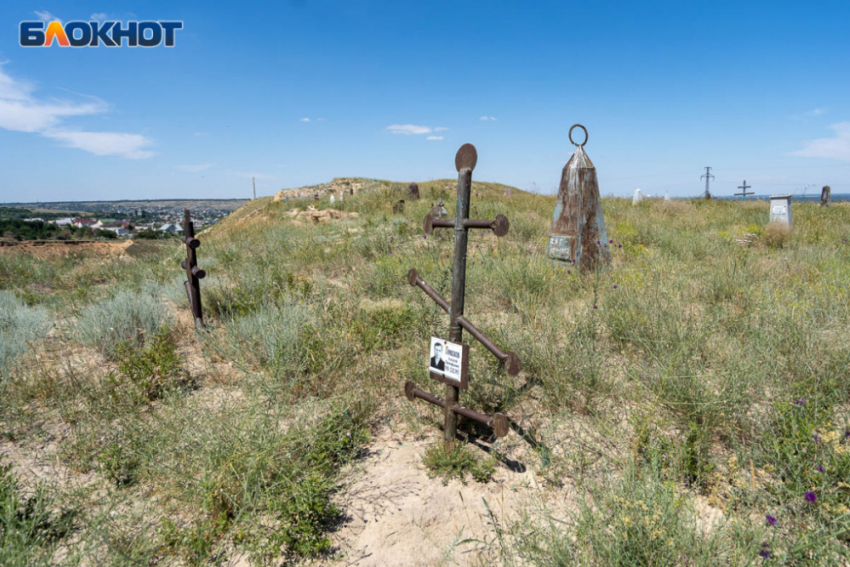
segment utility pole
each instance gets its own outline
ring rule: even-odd
[[[253,199],[256,199],[256,188],[255,179],[256,178],[252,177],[253,195]]]
[[[700,177],[700,179],[705,178],[706,182],[705,192],[704,197],[706,199],[711,199],[711,193],[710,195],[709,185],[710,179],[714,179],[714,176],[709,172],[713,167],[705,166],[706,173]]]
[[[744,201],[745,199],[746,201],[746,196],[754,194],[753,192],[747,192],[747,189],[753,187],[747,185],[746,180],[744,180],[742,186],[737,187],[743,191],[734,195],[738,196],[742,196]]]

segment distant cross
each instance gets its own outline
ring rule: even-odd
[[[747,195],[751,195],[755,193],[751,192],[747,192],[747,189],[753,187],[747,185],[746,180],[744,180],[742,186],[737,187],[743,191],[741,193],[737,193],[734,195],[738,196],[738,195],[742,196],[745,201]]]

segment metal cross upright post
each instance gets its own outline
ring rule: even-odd
[[[469,217],[471,189],[472,172],[477,162],[477,152],[474,146],[470,144],[464,144],[456,154],[456,168],[458,172],[456,215],[454,224],[455,234],[455,242],[452,275],[452,291],[451,302],[449,340],[456,343],[462,343],[462,330],[458,322],[458,316],[463,314],[465,295],[466,265],[467,255],[468,230],[465,224]],[[445,438],[447,442],[453,441],[456,435],[457,416],[451,408],[459,403],[459,387],[452,385],[446,385],[445,425]]]
[[[754,194],[753,192],[747,192],[747,189],[753,187],[747,185],[746,180],[744,180],[742,186],[737,187],[743,191],[741,193],[737,193],[734,195],[738,196],[742,196],[744,201],[745,199],[746,201],[746,196]]]
[[[509,375],[517,375],[520,369],[520,362],[516,353],[503,351],[463,316],[465,295],[467,248],[468,244],[468,228],[492,229],[499,238],[508,233],[509,221],[504,215],[498,215],[493,221],[469,219],[472,173],[477,162],[477,151],[472,144],[464,144],[457,153],[455,160],[458,173],[458,188],[455,220],[435,218],[433,211],[424,218],[424,231],[428,234],[438,227],[455,228],[455,240],[452,274],[452,294],[450,304],[420,278],[415,269],[411,269],[408,275],[410,285],[419,287],[450,315],[449,340],[454,343],[461,344],[464,329],[504,363]],[[490,417],[459,405],[459,389],[468,387],[465,377],[459,382],[441,379],[432,374],[431,377],[446,383],[446,396],[444,401],[416,388],[414,382],[408,381],[405,386],[405,392],[409,400],[419,398],[444,408],[444,438],[447,443],[454,443],[457,429],[457,414],[492,427],[499,438],[506,435],[509,430],[507,418],[500,414]]]
[[[197,264],[196,250],[200,245],[200,241],[195,238],[194,225],[191,218],[189,209],[184,209],[184,215],[183,228],[184,234],[182,240],[186,246],[187,254],[186,259],[182,262],[181,267],[186,270],[187,281],[184,283],[189,301],[190,306],[196,325],[200,327],[205,327],[203,320],[199,281],[206,276],[205,271],[199,268]]]

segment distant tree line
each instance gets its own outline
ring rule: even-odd
[[[108,230],[93,231],[90,227],[58,226],[56,224],[38,221],[28,222],[16,218],[6,219],[0,219],[0,235],[7,240],[25,241],[34,240],[71,240],[96,238],[107,239],[116,239],[117,235],[113,232]]]

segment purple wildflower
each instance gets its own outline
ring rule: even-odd
[[[423,239],[427,239],[427,235],[425,234],[423,234]]]
[[[768,548],[764,548],[760,550],[759,554],[762,558],[767,559],[771,557],[771,552]]]
[[[814,492],[810,491],[806,491],[808,492],[805,492],[804,497],[807,502],[814,503],[817,501],[817,496]]]
[[[568,270],[568,274],[572,273],[571,272],[571,270]]]
[[[614,242],[613,240],[609,240],[609,244],[613,244]]]
[[[597,240],[596,243],[599,244],[603,244]]]
[[[403,223],[404,226],[408,226],[408,223],[406,222]]]
[[[594,310],[598,309],[598,307],[599,306],[595,305],[593,306]]]
[[[618,287],[615,283],[613,286],[613,289],[617,289]]]
[[[819,473],[824,473],[825,471],[822,465],[818,465],[816,468]]]
[[[799,407],[805,407],[806,405],[806,399],[804,398],[797,398],[794,403]]]
[[[820,442],[821,440],[821,436],[818,434],[814,434],[812,437],[812,441],[815,442]]]
[[[765,519],[770,526],[775,526],[777,523],[777,519],[771,515],[766,515]]]
[[[850,439],[850,429],[846,429],[844,435],[845,439]]]
[[[618,248],[622,248],[623,246],[624,245],[620,244],[619,243]]]
[[[389,248],[388,251],[389,254],[392,254],[392,248]]]

